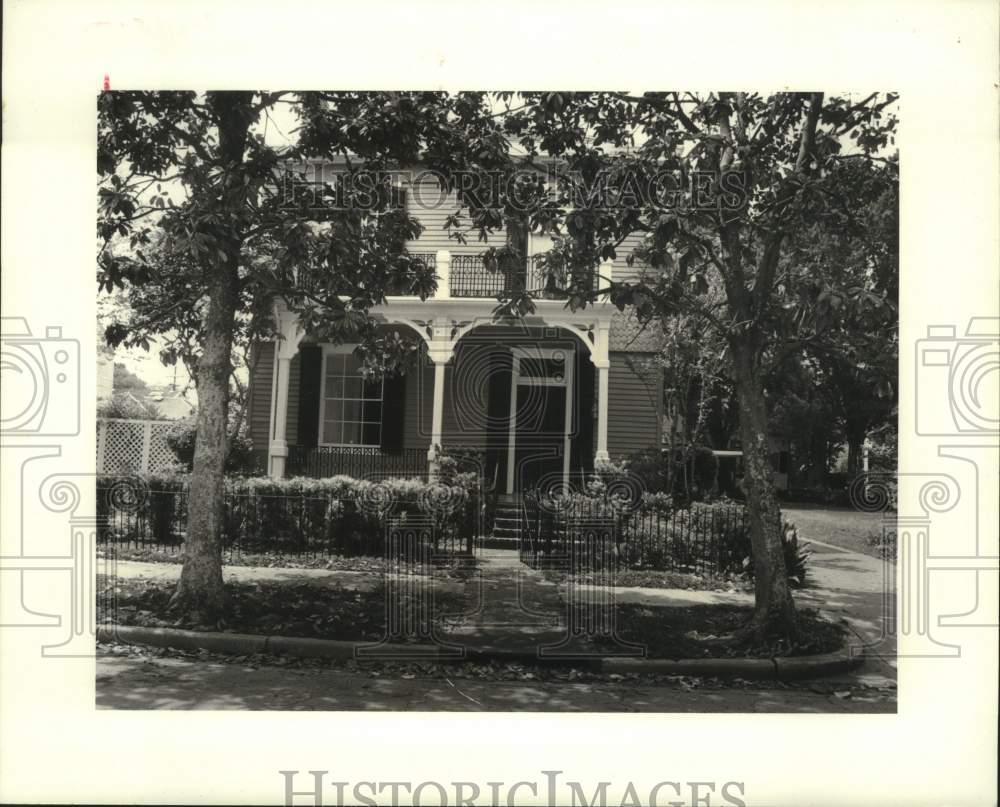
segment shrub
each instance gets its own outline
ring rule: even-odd
[[[712,449],[705,446],[696,446],[693,451],[692,463],[693,467],[693,477],[696,496],[704,497],[712,495],[717,490],[719,462]]]
[[[130,394],[114,394],[111,399],[101,404],[97,409],[97,418],[105,418],[135,420],[165,420],[164,416],[160,413],[156,405],[136,398]]]
[[[790,585],[797,588],[805,587],[808,583],[807,576],[807,565],[811,552],[800,546],[798,538],[797,529],[793,523],[782,517],[783,543],[783,552],[787,575]]]
[[[389,518],[407,519],[416,516],[430,520],[436,547],[444,540],[470,538],[475,527],[476,497],[460,485],[429,484],[419,479],[388,479],[378,482],[341,476],[324,479],[298,477],[280,480],[261,477],[233,477],[226,477],[222,546],[226,548],[282,552],[334,551],[345,554],[382,554],[385,546],[386,524]],[[160,477],[143,476],[141,503],[135,507],[109,502],[106,492],[120,477],[100,477],[98,511],[116,525],[125,525],[104,532],[104,538],[172,544],[180,543],[188,481],[186,476]]]
[[[225,469],[226,473],[239,474],[251,474],[260,473],[264,470],[259,467],[259,461],[253,452],[252,443],[245,431],[241,430],[237,434],[229,436]],[[191,417],[177,423],[166,435],[166,442],[176,456],[182,467],[188,472],[192,471],[196,437],[196,419]]]
[[[718,489],[719,475],[719,461],[712,449],[702,445],[692,446],[689,452],[676,452],[673,461],[673,483],[671,493],[675,498],[693,501],[700,501],[715,495]]]
[[[111,537],[118,541],[153,542],[163,545],[175,545],[181,542],[178,525],[184,525],[186,478],[172,473],[161,473],[136,476],[99,475],[98,480],[97,513],[101,527],[99,534],[103,538]]]
[[[669,458],[665,457],[662,451],[654,449],[646,449],[631,454],[625,461],[624,466],[629,474],[638,479],[645,491],[651,494],[661,493],[665,491],[668,483],[668,470],[667,465]]]

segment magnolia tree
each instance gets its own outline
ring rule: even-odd
[[[652,93],[641,96],[607,93],[531,93],[505,119],[505,128],[534,162],[543,163],[556,181],[524,207],[528,226],[552,234],[555,245],[545,262],[546,270],[567,282],[572,306],[585,306],[604,294],[645,320],[683,316],[712,331],[722,344],[739,411],[750,528],[755,567],[755,608],[747,636],[795,638],[797,625],[783,560],[780,511],[772,488],[764,382],[769,371],[785,352],[823,341],[830,352],[839,348],[825,322],[842,306],[854,306],[854,322],[884,302],[879,293],[863,288],[844,293],[858,273],[829,262],[819,274],[795,262],[796,246],[810,229],[825,224],[829,242],[884,238],[885,229],[855,216],[857,206],[870,202],[870,194],[841,176],[843,165],[887,166],[887,181],[895,182],[894,95],[874,93],[860,98],[830,97],[820,93],[751,94]],[[591,284],[592,270],[639,236],[645,271],[638,281]],[[531,300],[523,294],[509,305],[530,311]],[[847,223],[839,237],[834,224]]]
[[[418,235],[421,226],[394,200],[391,182],[369,181],[386,170],[424,162],[448,185],[471,158],[481,167],[507,160],[507,142],[496,131],[496,115],[482,94],[404,93],[293,93],[250,91],[242,92],[105,92],[98,100],[98,281],[101,289],[127,294],[129,312],[105,330],[110,345],[149,346],[153,337],[166,338],[165,361],[184,359],[193,370],[199,402],[183,566],[172,604],[177,609],[211,614],[224,608],[220,545],[233,344],[272,333],[271,304],[280,295],[309,331],[332,342],[348,339],[366,344],[385,371],[395,351],[402,357],[412,352],[412,345],[380,338],[369,312],[394,287],[425,298],[436,286],[431,268],[405,254],[402,244]],[[305,161],[335,160],[340,172],[291,185],[283,180],[287,166]],[[296,141],[279,148],[266,135],[277,107],[288,109],[299,124]]]

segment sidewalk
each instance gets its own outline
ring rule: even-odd
[[[892,634],[885,635],[885,622],[895,595],[895,566],[890,562],[805,537],[804,541],[813,552],[808,566],[811,587],[795,594],[797,603],[815,608],[835,618],[844,618],[858,637],[858,645],[864,645],[866,657],[865,666],[855,675],[869,677],[871,684],[896,683],[896,636]]]

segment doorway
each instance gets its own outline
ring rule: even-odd
[[[532,346],[512,348],[512,356],[506,489],[509,494],[518,493],[545,480],[567,479],[570,467],[570,432],[574,363],[574,351],[565,347],[548,348]]]

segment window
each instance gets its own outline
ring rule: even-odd
[[[360,375],[361,362],[350,353],[332,352],[325,354],[322,402],[320,414],[320,442],[325,445],[338,445],[379,446],[381,441],[383,381],[367,381]]]

